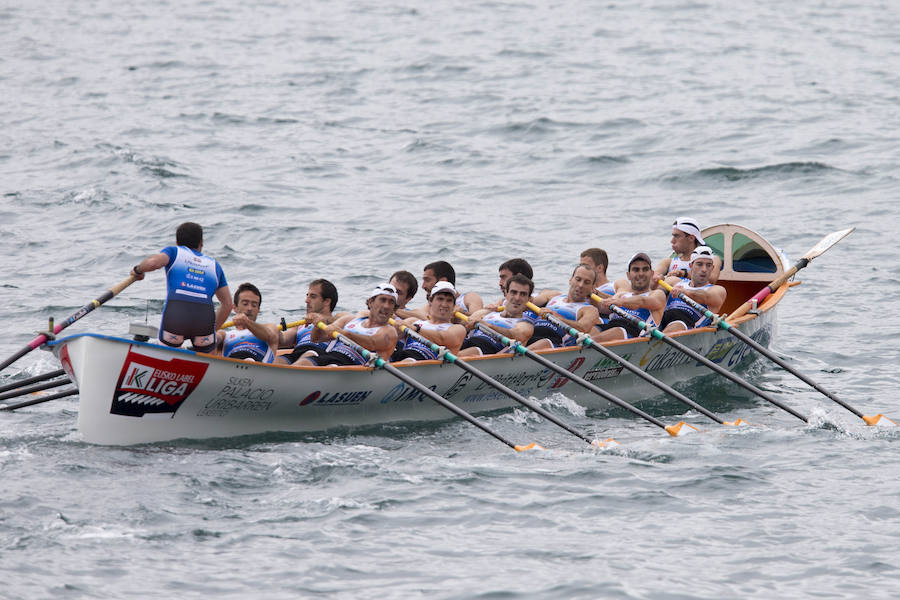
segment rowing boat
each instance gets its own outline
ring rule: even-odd
[[[386,371],[365,366],[341,367],[299,367],[255,363],[171,348],[124,337],[85,333],[64,337],[47,344],[80,391],[78,426],[84,441],[97,444],[124,445],[188,438],[202,439],[274,432],[307,432],[399,422],[441,421],[454,417],[450,412]],[[704,239],[723,259],[719,282],[729,292],[723,313],[738,307],[761,287],[783,275],[788,267],[787,257],[754,231],[725,223],[703,230]],[[558,392],[589,408],[605,408],[606,401],[526,357],[507,354],[468,359],[479,369],[522,395],[542,398]],[[394,364],[397,368],[464,410],[474,414],[517,406],[512,399],[454,366],[437,360]],[[541,351],[543,357],[627,401],[647,405],[659,398],[658,392],[613,361],[588,348],[578,347]],[[608,348],[663,382],[670,384],[708,375],[710,370],[668,345],[645,337],[606,344]],[[758,357],[754,350],[720,329],[708,327],[675,334],[680,342],[728,370],[743,369]],[[793,284],[785,283],[752,310],[732,323],[763,346],[768,346],[775,335],[777,304]]]

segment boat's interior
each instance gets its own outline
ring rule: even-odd
[[[719,224],[702,230],[702,234],[707,245],[721,258],[723,262],[718,281],[727,291],[726,303],[719,312],[730,313],[771,282],[781,276],[789,266],[783,253],[776,249],[758,234],[742,226],[733,224]]]

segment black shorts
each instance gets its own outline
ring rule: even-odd
[[[612,319],[606,323],[599,324],[595,327],[601,331],[605,331],[616,328],[622,328],[626,333],[626,339],[639,337],[643,331],[643,329],[628,319],[620,318]]]
[[[196,338],[215,335],[215,313],[212,304],[171,299],[166,302],[163,312],[160,328],[159,339],[162,343],[166,343],[163,339],[162,332],[165,331],[192,341]],[[195,347],[200,352],[209,352],[208,348],[215,349],[215,341],[211,346]]]
[[[555,328],[541,327],[535,329],[533,336],[529,339],[526,345],[529,345],[542,339],[547,339],[552,343],[554,348],[562,347],[563,343],[563,338]]]
[[[669,309],[664,312],[659,329],[665,329],[670,324],[674,322],[680,321],[689,329],[693,328],[698,320],[697,316],[682,309]]]
[[[396,351],[391,355],[391,362],[398,362],[407,358],[411,358],[415,360],[432,360],[436,358],[434,356],[426,355],[418,349],[412,348],[404,348],[404,349]]]
[[[475,347],[480,349],[482,353],[486,355],[491,354],[495,354],[501,351],[506,347],[499,343],[501,342],[493,342],[485,337],[477,336],[468,336],[461,347],[461,350],[466,348]]]
[[[348,356],[340,352],[328,352],[306,358],[319,366],[333,365],[344,366],[359,366],[359,363]]]
[[[324,348],[318,344],[314,343],[306,343],[295,346],[291,353],[280,355],[282,359],[287,360],[291,364],[292,364],[301,357],[303,353],[312,350],[320,354],[324,353]]]

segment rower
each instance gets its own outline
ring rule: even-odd
[[[397,300],[396,309],[405,309],[408,302],[414,297],[418,290],[418,283],[415,277],[411,272],[404,270],[399,270],[390,276],[389,283],[397,292]]]
[[[524,344],[531,338],[534,330],[532,322],[533,318],[525,314],[527,304],[530,300],[535,286],[531,279],[520,273],[506,279],[506,294],[503,311],[497,313],[496,309],[484,308],[471,315],[465,325],[470,330],[457,356],[476,356],[499,353],[509,349],[492,336],[481,331],[475,325],[480,322],[496,330],[502,330],[505,336]]]
[[[449,281],[437,281],[431,287],[428,299],[428,314],[425,320],[412,317],[405,319],[402,324],[414,330],[435,344],[446,347],[451,353],[457,353],[466,335],[465,326],[451,322],[457,306],[456,301],[459,294]],[[410,336],[403,339],[401,349],[392,354],[391,361],[401,361],[430,360],[438,358],[438,354],[424,343]],[[398,330],[401,323],[397,323]]]
[[[505,295],[507,294],[506,287],[506,282],[514,275],[521,274],[531,281],[533,281],[533,270],[530,264],[524,258],[512,258],[501,264],[498,270],[499,276],[499,286],[501,291],[502,297],[497,301],[484,306],[484,308],[495,310],[504,304]]]
[[[614,284],[608,280],[607,275],[608,263],[608,255],[606,251],[600,248],[588,248],[581,253],[580,258],[580,264],[584,264],[594,269],[596,276],[596,280],[594,284],[594,292],[605,295],[613,295],[615,292]]]
[[[584,333],[589,333],[599,319],[598,309],[588,301],[596,280],[596,272],[593,267],[587,264],[579,264],[574,270],[569,280],[569,289],[567,294],[563,294],[556,290],[544,290],[534,298],[533,304],[542,307],[533,324],[534,330],[532,337],[528,341],[528,348],[534,350],[571,346],[578,344],[578,339],[567,332],[568,328],[574,328]],[[547,319],[548,313],[569,327],[563,327]]]
[[[306,310],[305,325],[289,328],[280,334],[280,347],[292,348],[292,352],[276,357],[275,362],[281,364],[294,364],[306,351],[316,354],[323,353],[328,345],[329,341],[311,342],[310,336],[318,321],[328,324],[332,322],[335,317],[333,313],[338,300],[338,292],[333,283],[326,279],[315,279],[309,285],[305,300]],[[341,313],[336,316],[341,316],[346,313]]]
[[[434,285],[439,282],[446,282],[453,286],[456,297],[455,303],[458,310],[462,311],[466,314],[470,314],[483,307],[483,302],[479,294],[470,291],[464,294],[458,293],[455,289],[456,280],[455,269],[446,261],[436,261],[424,266],[422,280],[422,288],[426,293],[426,299],[430,297]],[[416,309],[398,308],[396,313],[399,318],[406,319],[412,317],[424,320],[428,317],[429,306],[427,304]]]
[[[391,284],[377,285],[367,299],[368,316],[360,317],[349,314],[339,318],[323,329],[316,327],[312,332],[310,340],[316,342],[333,339],[333,332],[341,333],[354,342],[388,360],[395,348],[398,336],[395,328],[388,323],[397,305],[397,291]],[[315,366],[334,365],[341,366],[364,365],[368,362],[355,348],[335,339],[328,346],[325,353],[314,356],[303,356],[294,364],[305,366]]]
[[[622,288],[613,296],[598,303],[601,310],[609,310],[610,305],[615,305],[653,326],[660,322],[666,302],[666,294],[660,289],[650,289],[651,279],[653,273],[651,260],[646,253],[639,252],[629,260],[627,274],[628,285],[627,290]],[[592,329],[592,338],[596,343],[640,337],[643,333],[640,327],[628,319],[614,313],[607,323],[603,323]]]
[[[651,287],[656,288],[656,281],[661,278],[671,276],[682,278],[690,278],[690,270],[691,254],[697,246],[706,245],[698,223],[695,219],[688,217],[678,217],[673,224],[671,244],[673,255],[663,259],[657,264]],[[709,278],[709,283],[716,283],[718,278],[722,263],[720,257],[714,256],[714,268]]]
[[[667,334],[708,325],[712,320],[683,300],[681,296],[687,296],[714,313],[718,313],[726,298],[726,289],[722,286],[710,283],[709,278],[714,268],[714,252],[708,246],[699,246],[691,253],[690,266],[690,278],[669,277],[665,280],[672,288],[659,327]]]
[[[234,329],[228,331],[220,330],[216,333],[216,345],[224,357],[270,363],[274,361],[274,353],[278,346],[279,336],[278,327],[273,324],[256,323],[261,304],[261,293],[257,287],[250,283],[242,283],[235,292],[233,301],[235,314],[233,318]]]

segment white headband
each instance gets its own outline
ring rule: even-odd
[[[699,244],[703,245],[705,242],[700,231],[699,225],[693,219],[685,217],[680,217],[674,222],[673,227],[687,234],[694,236]]]

